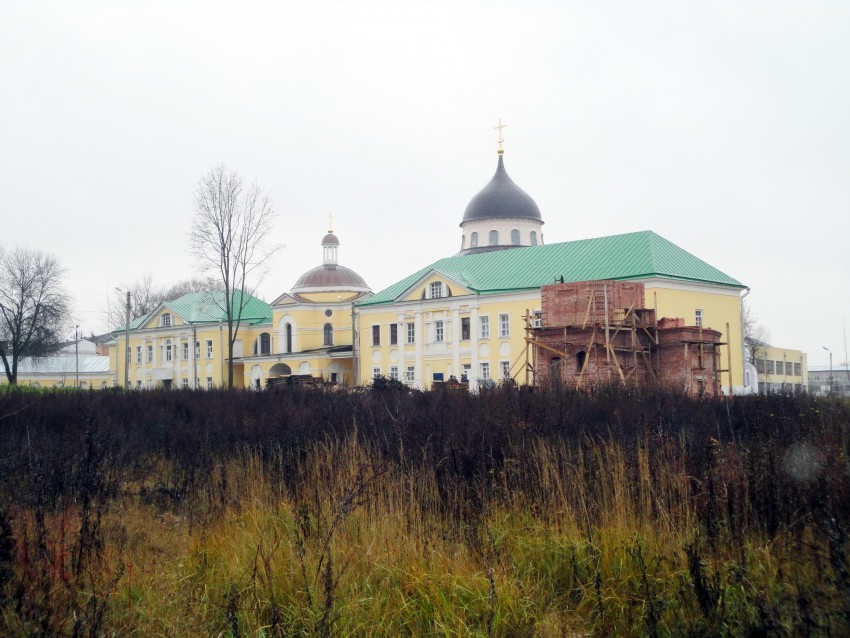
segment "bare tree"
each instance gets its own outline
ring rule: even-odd
[[[8,382],[12,385],[17,384],[17,373],[19,360],[26,357],[40,357],[51,351],[59,341],[68,321],[69,302],[62,285],[64,271],[56,258],[44,252],[22,248],[17,248],[8,253],[0,253],[0,355]]]
[[[223,309],[228,328],[228,388],[233,388],[233,349],[238,333],[243,311],[258,283],[263,279],[266,260],[281,247],[267,244],[266,240],[274,220],[275,212],[267,195],[255,184],[245,190],[239,176],[221,164],[212,168],[199,179],[195,192],[194,205],[195,211],[191,233],[191,249],[205,272],[215,273],[223,292]]]
[[[748,354],[749,363],[756,365],[756,361],[764,358],[768,347],[770,338],[769,333],[765,327],[760,323],[754,315],[750,305],[745,303],[743,308],[742,317],[742,330],[744,337],[744,341]]]

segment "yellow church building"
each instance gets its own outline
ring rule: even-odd
[[[500,139],[496,172],[488,184],[468,203],[461,221],[460,252],[441,258],[374,294],[359,274],[338,263],[339,239],[330,228],[322,240],[322,264],[303,274],[291,289],[269,304],[253,298],[248,301],[234,352],[234,376],[238,387],[264,388],[269,382],[304,375],[335,383],[366,384],[380,375],[428,390],[434,382],[465,378],[471,383],[512,378],[520,383],[533,383],[526,328],[542,325],[541,286],[552,283],[610,280],[642,282],[645,290],[645,307],[654,310],[656,318],[683,318],[687,324],[721,332],[720,384],[724,393],[743,391],[745,381],[741,313],[743,284],[650,230],[560,243],[545,243],[542,230],[544,221],[535,200],[508,177]],[[130,325],[130,387],[210,388],[223,386],[226,375],[226,326],[219,293],[194,293],[169,302]],[[113,356],[115,383],[122,385],[124,372],[121,352],[126,343],[125,330],[116,330]]]

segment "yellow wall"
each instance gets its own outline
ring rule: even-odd
[[[192,346],[193,328],[181,321],[170,328],[140,329],[130,331],[131,362],[129,368],[129,382],[131,388],[146,388],[163,387],[170,379],[172,388],[194,387],[193,378],[197,378],[198,388],[226,387],[227,377],[227,327],[226,323],[205,324],[195,327],[195,339],[200,342],[199,357],[195,360]],[[124,360],[121,355],[125,346],[125,337],[123,331],[115,334],[116,345],[110,346],[111,368],[114,372],[114,381],[121,387],[124,382]],[[262,331],[270,331],[270,326],[259,327],[242,324],[239,329],[233,353],[238,356],[240,348],[249,355],[255,339]],[[234,385],[240,388],[243,374],[234,374]],[[167,359],[166,345],[169,339],[171,343],[171,360]],[[183,343],[189,343],[188,357],[184,356]],[[141,347],[141,362],[139,358],[138,347]],[[149,361],[148,346],[152,348]],[[208,349],[208,341],[211,346],[211,355]]]
[[[743,358],[741,324],[741,306],[740,297],[737,290],[732,290],[727,293],[699,289],[685,290],[657,285],[647,285],[645,291],[647,308],[657,308],[657,317],[680,317],[685,319],[686,325],[696,325],[695,310],[702,309],[703,327],[714,329],[722,333],[721,341],[728,344],[721,347],[721,370],[731,369],[731,384],[738,391],[743,385]],[[730,373],[725,371],[721,376],[721,384],[727,394],[729,390]],[[729,364],[731,354],[731,368]]]
[[[802,351],[771,346],[756,346],[755,352],[757,372],[761,391],[772,391],[791,390],[802,391],[808,388],[807,354]],[[796,373],[799,366],[799,374]],[[789,363],[791,364],[789,373]]]

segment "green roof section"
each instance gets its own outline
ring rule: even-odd
[[[563,277],[564,282],[604,280],[624,280],[660,277],[689,282],[696,282],[745,289],[743,284],[652,231],[642,231],[631,233],[538,246],[517,248],[445,258],[433,263],[356,305],[368,306],[392,303],[419,280],[430,272],[435,271],[466,286],[476,294],[492,294],[502,292],[538,289]]]
[[[225,291],[202,292],[188,293],[176,299],[163,302],[161,305],[178,315],[190,325],[222,322],[226,321]],[[268,323],[272,322],[272,310],[270,305],[246,293],[235,291],[233,297],[233,306],[234,318],[237,314],[243,293],[245,300],[245,306],[242,311],[241,323],[249,325]],[[136,330],[143,326],[159,308],[130,322],[130,330]],[[117,332],[124,330],[125,325],[112,331]]]

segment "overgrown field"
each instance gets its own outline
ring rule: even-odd
[[[850,636],[850,405],[811,397],[772,396],[695,400],[676,395],[603,388],[591,395],[505,387],[475,395],[384,391],[204,392],[0,392],[0,635],[9,636]]]

